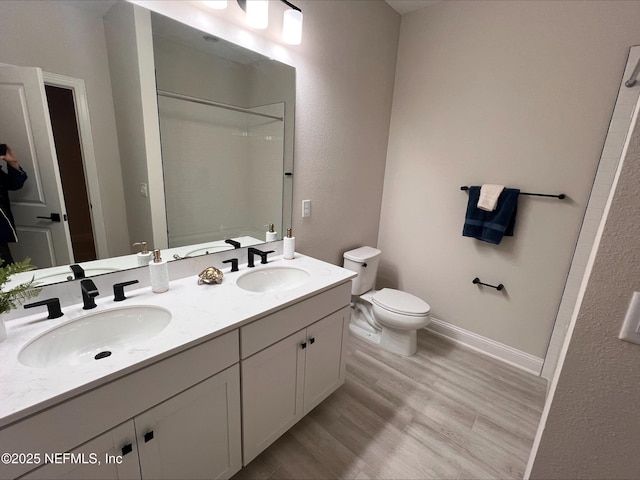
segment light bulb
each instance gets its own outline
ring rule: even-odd
[[[246,23],[253,28],[260,29],[265,29],[268,25],[268,0],[246,0]]]
[[[227,6],[227,0],[204,0],[203,3],[208,7],[214,9],[221,10],[226,8]]]
[[[301,42],[302,30],[303,14],[299,10],[289,9],[284,12],[282,39],[285,43],[293,45],[299,45]]]

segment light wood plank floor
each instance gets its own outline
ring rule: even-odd
[[[546,380],[528,374],[423,330],[419,332],[418,353],[412,358],[403,358],[387,353],[351,335],[348,351],[346,383],[235,476],[233,480],[252,479],[496,479],[522,478],[542,410],[546,388]]]

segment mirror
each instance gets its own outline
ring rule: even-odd
[[[295,107],[295,68],[276,61],[128,2],[51,0],[45,1],[0,1],[0,63],[22,67],[39,66],[45,74],[45,83],[58,87],[67,77],[83,81],[93,150],[81,139],[86,189],[96,252],[82,258],[73,244],[73,255],[89,276],[138,266],[133,243],[144,241],[163,250],[163,258],[168,260],[234,248],[223,240],[236,239],[244,246],[266,242],[266,225],[273,224],[278,240],[291,223],[293,148],[293,115]],[[20,221],[16,220],[21,242],[11,246],[15,259],[30,256],[35,265],[47,265],[47,256],[27,249],[24,239],[35,227],[20,233]],[[71,271],[65,263],[42,271],[41,285],[70,279]],[[26,170],[31,156],[37,158],[30,144],[17,151]],[[31,202],[20,198],[19,192],[12,192],[12,205]],[[0,141],[13,146],[11,139],[1,137]],[[34,183],[37,177],[27,170]],[[82,107],[76,95],[76,108]]]

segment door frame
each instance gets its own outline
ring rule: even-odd
[[[94,145],[90,121],[87,95],[84,80],[76,78],[43,71],[44,83],[50,85],[72,90],[75,106],[76,118],[78,126],[80,143],[88,196],[90,204],[90,211],[97,258],[108,258],[109,254],[106,239],[106,231],[99,184]]]

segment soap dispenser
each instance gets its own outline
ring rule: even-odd
[[[283,240],[283,259],[293,259],[295,251],[295,237],[292,236],[292,228],[288,228],[286,237]]]
[[[266,242],[269,242],[277,240],[277,233],[275,230],[274,224],[272,223],[273,224],[269,224],[269,228],[267,232],[266,233]]]
[[[162,260],[159,249],[153,249],[153,261],[149,265],[150,280],[152,292],[157,293],[162,293],[168,291],[169,287],[169,275],[167,262]]]
[[[135,246],[140,246],[141,248],[140,252],[137,253],[137,262],[138,266],[147,266],[151,262],[152,258],[152,253],[148,249],[146,240],[141,242],[137,242],[132,245]]]

